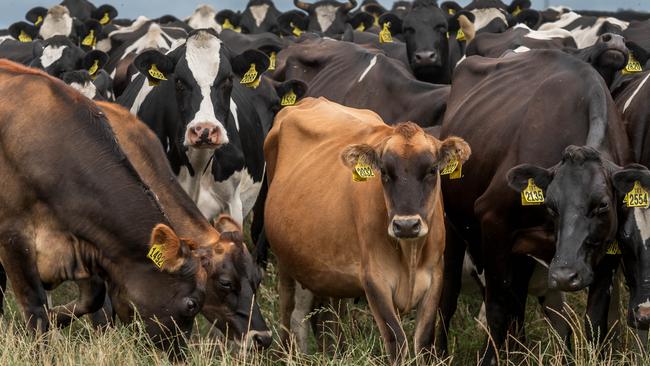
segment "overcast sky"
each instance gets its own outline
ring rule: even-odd
[[[141,14],[151,18],[166,14],[170,14],[180,18],[190,15],[197,5],[206,3],[212,5],[217,9],[242,9],[248,1],[244,0],[131,0],[96,0],[94,4],[99,5],[107,3],[112,5],[118,9],[119,17],[135,18]],[[621,8],[650,11],[650,1],[644,0],[532,0],[533,8],[537,9],[544,8],[547,4],[554,5],[565,5],[575,9],[606,10],[613,10]],[[62,0],[0,0],[0,28],[5,28],[12,23],[24,19],[24,14],[31,8],[37,6],[49,7],[60,2]],[[276,6],[281,10],[287,10],[293,8],[293,0],[275,0]],[[379,0],[386,6],[392,5],[393,0]],[[469,0],[456,1],[462,5],[469,4]]]

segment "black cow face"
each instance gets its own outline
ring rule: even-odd
[[[279,31],[277,23],[277,18],[281,13],[276,8],[271,0],[250,0],[247,5],[241,16],[240,23],[242,30],[246,29],[248,33],[256,34],[266,32],[276,33]]]
[[[591,284],[594,276],[593,268],[605,254],[607,247],[616,239],[617,225],[617,197],[610,179],[616,168],[612,163],[602,159],[599,152],[590,147],[568,146],[560,163],[548,169],[527,164],[520,165],[511,169],[507,175],[509,186],[520,192],[527,188],[530,179],[544,191],[546,209],[555,222],[556,252],[549,268],[549,287],[566,291],[577,291]]]
[[[622,69],[627,65],[629,51],[622,36],[610,33],[606,33],[599,36],[595,44],[592,46],[577,50],[573,49],[566,49],[565,51],[573,54],[577,57],[593,66],[605,80],[608,86],[611,84],[617,72]]]
[[[61,78],[64,73],[82,69],[90,70],[95,65],[94,72],[101,69],[108,59],[108,56],[103,52],[95,50],[87,53],[72,43],[69,38],[62,36],[56,36],[42,42],[42,48],[36,47],[33,61],[29,66],[43,69],[50,75]],[[97,65],[94,63],[97,59]]]
[[[297,0],[293,0],[296,7],[308,13],[309,23],[307,31],[321,32],[327,34],[340,34],[344,32],[346,23],[348,19],[348,14],[357,4],[356,0],[351,0],[345,3],[341,3],[333,0],[323,0],[312,4]]]

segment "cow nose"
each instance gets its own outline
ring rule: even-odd
[[[213,124],[197,124],[189,129],[188,133],[188,137],[190,145],[197,146],[203,146],[218,145],[220,142],[219,129]]]
[[[625,45],[625,40],[622,36],[615,34],[609,33],[605,33],[600,36],[597,43],[604,43],[608,49],[615,49],[627,52],[627,49]]]
[[[396,237],[401,238],[413,238],[418,237],[421,229],[421,221],[417,218],[409,218],[407,219],[397,219],[393,220],[393,231]]]
[[[636,315],[636,320],[640,323],[645,324],[649,324],[650,322],[650,301],[647,301],[643,303],[638,305]]]
[[[550,274],[549,283],[549,287],[567,291],[574,291],[580,289],[582,286],[582,282],[579,274],[574,270],[570,268],[558,268],[560,269],[551,270]]]
[[[253,336],[253,339],[256,345],[257,346],[264,349],[269,348],[272,342],[272,338],[270,334],[270,332],[261,332],[263,333],[258,333]]]
[[[439,59],[437,52],[433,51],[424,51],[422,52],[416,52],[415,55],[415,62],[419,64],[437,64]]]

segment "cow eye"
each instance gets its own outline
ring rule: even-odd
[[[227,290],[231,289],[232,285],[231,281],[224,279],[220,279],[218,282],[221,287]]]
[[[185,298],[185,310],[189,315],[193,315],[197,313],[199,309],[198,308],[198,304],[195,300],[191,298],[187,298],[186,300]]]
[[[595,215],[603,214],[608,212],[609,208],[609,206],[608,202],[604,201],[603,201],[599,203],[597,207],[593,209],[592,213]]]
[[[556,210],[554,208],[547,206],[547,212],[550,216],[554,218],[558,216],[558,214]]]

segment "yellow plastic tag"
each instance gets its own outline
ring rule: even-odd
[[[167,79],[163,73],[159,71],[156,64],[152,64],[149,69],[148,72],[151,77],[158,80],[167,80]]]
[[[625,202],[627,207],[633,207],[648,208],[649,206],[648,191],[641,185],[639,181],[635,181],[634,185],[631,191],[626,194],[625,198]]]
[[[99,60],[94,60],[94,62],[92,66],[88,69],[88,73],[92,76],[94,76],[97,72],[99,68]]]
[[[32,40],[32,37],[30,36],[22,30],[21,30],[19,35],[18,38],[19,41],[24,43],[33,41]]]
[[[379,27],[379,16],[377,14],[373,14],[374,19],[373,24],[375,26]]]
[[[232,24],[228,18],[226,18],[223,23],[222,25],[222,29],[229,29],[234,30],[235,27]]]
[[[358,182],[364,182],[368,179],[374,177],[374,173],[372,168],[370,165],[364,164],[359,161],[355,166],[355,167],[352,173],[352,177],[353,181]]]
[[[302,33],[302,30],[299,28],[295,26],[293,22],[291,22],[290,25],[292,28],[292,32],[296,37],[300,37]]]
[[[81,44],[85,46],[92,47],[96,44],[96,38],[95,40],[94,30],[91,29],[88,35],[82,40]]]
[[[33,23],[35,24],[33,25],[38,26],[41,22],[42,24],[43,18],[42,16],[38,16],[37,20],[35,20],[37,21]]]
[[[457,33],[456,38],[458,41],[465,41],[466,39],[465,35],[462,29],[458,29]]]
[[[358,27],[356,29],[357,31],[361,31],[361,32],[365,31],[365,27],[364,23],[360,23]]]
[[[154,264],[159,268],[163,268],[162,267],[164,263],[164,259],[162,249],[163,245],[161,244],[154,244],[150,249],[147,255],[147,258],[151,259]]]
[[[517,6],[512,13],[513,16],[515,16],[519,15],[522,11],[522,10],[520,6]]]
[[[615,239],[608,247],[606,253],[608,255],[618,255],[622,254],[620,250],[620,248],[618,243]]]
[[[271,52],[269,59],[270,61],[269,66],[267,70],[268,70],[272,71],[276,69],[276,59],[277,57],[276,52]]]
[[[389,29],[390,27],[390,22],[383,23],[383,27],[379,34],[379,39],[380,43],[391,43],[393,42],[391,33]]]
[[[455,14],[455,11],[453,9],[449,8],[448,10],[448,14],[453,15]]]
[[[259,86],[261,82],[261,78],[257,78],[256,80],[251,83],[245,84],[244,84],[245,86],[250,88],[255,89]]]
[[[521,193],[521,202],[523,206],[540,205],[544,203],[544,195],[542,189],[536,186],[534,182],[533,178],[528,178],[528,185]]]
[[[297,99],[297,95],[294,93],[293,89],[291,89],[282,97],[281,102],[281,106],[290,106],[295,104]]]
[[[452,173],[457,169],[459,165],[459,161],[455,159],[454,159],[447,164],[440,173],[440,175],[448,175]]]
[[[111,20],[108,12],[105,12],[103,16],[99,21],[99,22],[101,25],[105,25],[108,24]]]
[[[629,74],[641,72],[643,71],[642,67],[639,61],[635,59],[632,53],[630,51],[628,62],[626,66],[622,71],[622,74],[626,75]]]
[[[253,83],[257,79],[258,75],[255,64],[251,64],[249,69],[243,76],[240,81],[240,84],[249,84]]]

